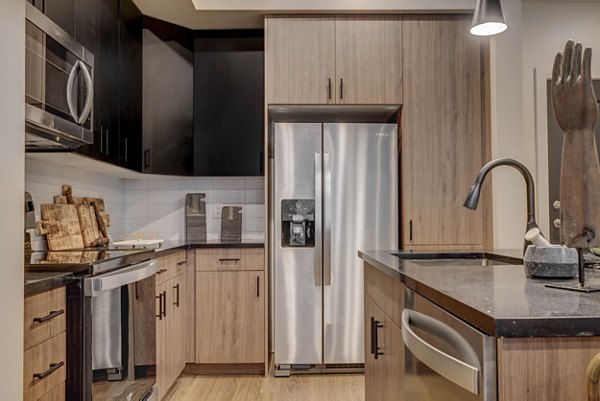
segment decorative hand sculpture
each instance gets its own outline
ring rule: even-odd
[[[564,133],[560,187],[561,209],[561,242],[569,247],[584,248],[600,245],[600,168],[594,135],[594,131],[598,118],[598,108],[592,85],[591,72],[591,48],[587,48],[582,52],[582,45],[569,40],[565,46],[564,52],[555,56],[551,88],[554,114]]]

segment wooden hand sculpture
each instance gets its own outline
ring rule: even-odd
[[[598,105],[593,91],[591,73],[591,48],[586,48],[583,52],[581,43],[574,44],[571,40],[566,43],[564,52],[557,54],[554,63],[551,89],[554,113],[559,124],[564,133],[560,185],[561,215],[561,243],[569,247],[584,248],[600,246],[600,167],[594,135],[594,131],[598,117]]]

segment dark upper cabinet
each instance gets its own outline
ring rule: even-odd
[[[147,173],[175,175],[192,175],[193,145],[193,118],[194,40],[193,31],[185,28],[152,18],[144,17],[143,48],[143,69],[142,73],[143,95],[142,110],[143,154],[145,161],[143,171]]]
[[[36,0],[32,2],[51,19],[72,36],[74,35],[75,26],[74,19],[74,2],[79,0]]]
[[[194,175],[203,176],[263,176],[264,98],[264,34],[262,30],[240,30],[238,31],[197,31],[195,39],[194,82]]]
[[[94,144],[80,147],[75,151],[98,159],[117,164],[119,154],[118,93],[119,19],[119,0],[78,0],[75,4],[75,13],[76,17],[75,30],[78,40],[94,54]]]
[[[119,111],[118,115],[119,127],[119,165],[142,172],[144,165],[142,146],[142,51],[143,35],[142,14],[131,0],[121,0],[119,6],[119,27],[118,76],[118,97]]]

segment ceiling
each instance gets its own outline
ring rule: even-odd
[[[195,30],[204,29],[234,29],[263,28],[264,14],[285,13],[326,13],[330,12],[345,13],[360,13],[437,12],[461,12],[472,10],[475,4],[475,0],[326,0],[177,0],[133,0],[143,14]]]

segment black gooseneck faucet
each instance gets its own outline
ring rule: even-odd
[[[536,222],[535,213],[535,191],[533,178],[530,172],[522,163],[510,158],[499,158],[489,162],[482,167],[471,187],[463,206],[472,210],[476,210],[479,199],[482,185],[485,178],[490,171],[496,167],[505,165],[513,167],[521,173],[526,183],[527,195],[527,219],[526,232],[533,228],[539,228]],[[523,253],[531,243],[525,239]]]

